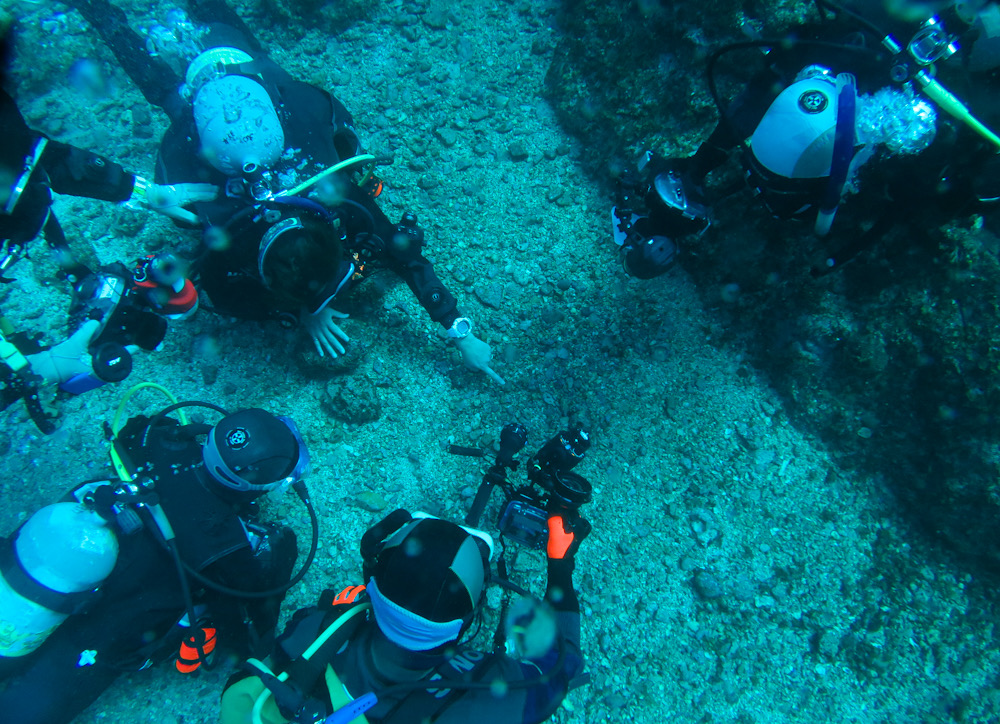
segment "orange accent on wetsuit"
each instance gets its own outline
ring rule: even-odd
[[[203,661],[198,649],[198,644],[206,657],[216,648],[216,628],[200,628],[193,635],[186,638],[182,641],[175,665],[178,671],[186,674],[197,670]]]
[[[335,597],[331,603],[333,606],[342,604],[353,603],[361,592],[365,590],[365,585],[357,585],[355,586],[350,586],[344,589]]]

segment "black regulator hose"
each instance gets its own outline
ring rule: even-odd
[[[714,103],[725,120],[725,116],[715,83],[714,66],[720,57],[732,51],[745,48],[778,47],[793,45],[806,45],[844,50],[874,55],[880,52],[875,49],[825,41],[790,38],[781,39],[760,39],[733,43],[723,46],[709,57],[706,70],[710,92]],[[832,0],[814,0],[822,20],[827,20],[823,9],[831,10],[836,16],[842,14],[847,16],[878,39],[880,43],[888,36],[887,32],[855,11],[849,9]]]
[[[145,448],[150,432],[167,414],[176,410],[187,407],[204,407],[218,412],[224,416],[228,416],[229,412],[220,406],[211,403],[199,401],[181,401],[168,406],[155,415],[148,423],[144,432],[140,445]]]
[[[164,540],[177,569],[188,619],[188,628],[191,633],[190,640],[197,653],[199,663],[208,670],[214,667],[204,649],[205,642],[199,634],[195,610],[188,580],[184,570],[185,566],[180,556],[175,540]]]

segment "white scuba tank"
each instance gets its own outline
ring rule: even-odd
[[[837,98],[836,79],[830,75],[818,74],[797,81],[782,91],[771,105],[753,133],[749,142],[752,153],[760,164],[773,174],[790,179],[821,178],[830,175],[837,118]]]
[[[101,584],[114,568],[118,553],[117,537],[100,516],[79,503],[61,502],[43,508],[36,512],[18,532],[13,544],[14,563],[39,584],[59,593],[75,593],[93,590]],[[45,640],[70,614],[54,611],[18,593],[7,580],[8,572],[4,571],[0,579],[0,657],[17,657],[26,655],[37,649]]]

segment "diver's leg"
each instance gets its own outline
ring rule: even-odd
[[[691,159],[687,170],[694,182],[700,184],[708,174],[727,160],[729,151],[741,143],[752,134],[775,98],[780,87],[780,80],[774,73],[768,70],[757,74],[744,89],[724,111],[723,117],[708,139],[701,145]]]
[[[144,39],[130,27],[126,15],[121,9],[105,0],[66,0],[66,2],[77,9],[98,33],[115,55],[120,65],[136,85],[147,101],[163,109],[173,121],[183,106],[178,92],[182,81],[166,61],[159,57],[151,57],[147,51]]]
[[[59,628],[31,658],[24,670],[6,680],[6,686],[0,693],[0,710],[4,722],[30,722],[34,724],[67,724],[100,696],[120,674],[119,670],[103,659],[101,652],[78,645],[73,636],[60,636],[63,631]]]
[[[888,210],[879,217],[870,229],[863,233],[856,233],[848,240],[835,249],[827,252],[822,260],[818,260],[811,268],[811,275],[818,278],[834,271],[839,271],[845,264],[876,245],[902,218],[897,209],[891,206]]]
[[[239,32],[245,42],[241,44],[233,43],[234,47],[240,47],[244,44],[249,45],[249,49],[257,56],[265,53],[250,29],[239,15],[222,0],[189,0],[187,4],[189,17],[196,22],[205,25],[221,24],[229,27]],[[209,46],[217,45],[226,43],[223,37],[214,38]]]

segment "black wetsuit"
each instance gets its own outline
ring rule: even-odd
[[[8,203],[13,186],[22,175],[26,162],[32,155],[41,139],[46,139],[46,144],[24,189],[10,213],[0,213],[0,243],[7,241],[16,244],[27,244],[44,231],[50,245],[66,247],[65,237],[50,210],[52,192],[116,202],[126,201],[132,193],[135,177],[107,158],[67,144],[49,139],[44,134],[30,129],[20,113],[12,97],[0,88],[0,136],[4,137],[0,151],[0,166],[5,182],[0,192],[0,211]]]
[[[546,599],[556,612],[558,645],[539,659],[516,660],[502,653],[488,653],[461,646],[448,654],[423,654],[394,649],[404,660],[397,663],[411,671],[432,671],[422,678],[407,678],[400,681],[469,681],[512,685],[502,694],[488,687],[464,690],[458,688],[420,689],[384,695],[382,690],[399,682],[380,675],[373,662],[372,651],[377,646],[391,646],[380,632],[371,614],[353,629],[345,648],[330,658],[330,663],[351,696],[355,698],[374,691],[380,701],[364,714],[372,724],[407,724],[411,722],[435,722],[439,724],[530,724],[547,720],[557,708],[582,670],[579,603],[572,584],[573,560],[550,560],[548,564],[548,587]],[[348,608],[345,604],[330,606],[329,590],[319,606],[298,610],[280,637],[272,657],[275,672],[284,671],[297,650],[306,645]],[[332,708],[325,684],[321,682],[310,694],[325,703],[328,715]]]
[[[119,534],[119,555],[114,569],[101,588],[100,599],[83,613],[72,615],[33,653],[19,658],[0,658],[0,709],[2,720],[24,724],[63,724],[70,721],[95,700],[121,673],[140,669],[148,662],[175,656],[187,629],[177,625],[187,610],[175,561],[148,525],[131,535]],[[222,500],[202,484],[201,446],[170,419],[167,427],[154,429],[145,448],[140,443],[147,418],[135,418],[119,436],[142,475],[153,478],[161,506],[175,532],[177,547],[184,563],[216,582],[243,590],[266,590],[289,580],[296,553],[295,536],[286,528],[262,525],[252,543],[246,530],[251,519],[246,512]],[[189,577],[197,614],[204,610],[211,626],[217,629],[218,645],[238,656],[253,655],[258,645],[267,651],[282,597],[240,599],[216,592]]]
[[[245,73],[262,84],[277,109],[284,133],[286,150],[296,149],[282,158],[271,171],[277,176],[295,170],[298,183],[362,151],[352,129],[353,119],[345,107],[326,91],[295,79],[264,55],[244,24],[226,4],[218,0],[188,4],[191,19],[209,26],[209,33],[200,41],[205,48],[224,46],[242,49],[255,58]],[[225,190],[230,179],[202,159],[191,105],[176,93],[182,80],[163,62],[153,58],[158,73],[149,73],[150,63],[140,38],[129,29],[123,12],[103,0],[74,0],[74,4],[100,33],[148,100],[164,108],[173,123],[162,141],[155,176],[157,183],[211,183]],[[200,283],[217,311],[232,316],[251,319],[275,318],[297,310],[285,310],[260,278],[257,263],[259,242],[271,225],[262,220],[259,205],[245,194],[232,197],[222,194],[216,200],[192,205],[204,226],[226,229],[230,242],[224,251],[207,250],[199,266]],[[448,328],[459,315],[455,297],[447,290],[418,248],[406,254],[394,252],[393,237],[397,230],[368,194],[344,177],[347,203],[331,211],[341,219],[347,256],[357,252],[368,253],[375,250],[367,268],[386,267],[401,276],[433,320]],[[289,205],[274,204],[277,208],[291,209]]]

